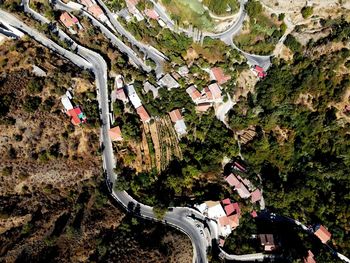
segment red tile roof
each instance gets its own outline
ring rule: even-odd
[[[121,130],[119,126],[114,127],[109,130],[109,135],[112,141],[119,141],[123,140],[121,133]]]
[[[222,68],[216,67],[214,68],[211,69],[211,70],[215,78],[219,85],[221,85],[225,83],[232,78],[230,77],[232,76],[226,75],[225,75]]]
[[[208,100],[212,100],[213,98],[212,92],[210,91],[208,87],[207,86],[204,90]]]
[[[247,198],[251,195],[247,188],[246,188],[244,184],[240,183],[236,188],[236,189],[238,193],[241,198]]]
[[[140,117],[143,122],[148,122],[150,120],[150,116],[149,115],[143,106],[141,106],[136,109],[137,113]]]
[[[236,212],[236,214],[240,216],[241,211],[238,203],[236,202],[232,204],[234,205],[233,206]]]
[[[235,215],[232,215],[228,217],[229,219],[230,225],[232,229],[233,227],[233,229],[237,227],[238,225],[239,227],[239,217],[236,213]]]
[[[257,189],[251,193],[251,199],[252,203],[254,203],[261,200],[262,195],[260,190],[258,189]]]
[[[76,18],[71,16],[68,12],[63,12],[65,13],[62,13],[60,17],[60,21],[68,28],[72,26],[76,23],[77,19]]]
[[[228,177],[227,176],[225,180],[230,184],[228,185],[236,187],[241,183],[239,181],[234,174],[231,173]]]
[[[206,112],[212,105],[209,103],[201,103],[203,104],[199,104],[195,107],[196,111],[201,112]]]
[[[145,11],[144,11],[146,15],[147,16],[152,19],[158,20],[159,18],[159,14],[153,9],[145,9]]]
[[[226,216],[221,217],[219,219],[219,223],[221,226],[230,225],[230,222],[228,217]]]
[[[71,121],[73,125],[77,125],[81,123],[81,121],[78,116],[79,112],[81,113],[79,108],[79,110],[75,110],[78,108],[73,108],[75,109],[68,110],[67,113],[68,116],[72,117]]]
[[[88,11],[96,18],[98,18],[101,14],[102,16],[103,12],[101,8],[96,4],[92,5],[92,6],[88,8]]]
[[[228,204],[230,205],[226,205],[224,208],[225,212],[227,216],[231,215],[235,210],[234,206],[232,205],[234,204]]]
[[[254,209],[251,213],[251,215],[254,219],[255,218],[257,217],[257,213]]]
[[[183,118],[180,111],[178,110],[180,109],[176,109],[170,112],[169,113],[170,117],[172,121],[173,122],[175,123],[176,122],[183,119]]]
[[[304,263],[316,263],[315,259],[314,258],[314,253],[313,255],[312,251],[308,250],[308,254],[306,258],[304,258]]]
[[[87,7],[89,7],[93,5],[94,3],[90,0],[80,0],[81,3]]]
[[[127,99],[126,95],[123,89],[119,89],[117,90],[116,91],[116,98],[123,101]]]
[[[238,162],[234,162],[235,168],[236,168],[242,172],[246,172],[247,171],[245,167],[239,163]]]
[[[191,85],[193,86],[190,86],[190,87],[186,89],[186,92],[189,94],[193,101],[195,101],[201,98],[201,94],[200,93],[195,87],[196,86]]]
[[[322,243],[326,243],[330,240],[331,236],[331,233],[323,226],[321,224],[315,233],[316,236],[320,239]]]
[[[258,72],[264,72],[263,68],[257,65],[255,65],[254,69]]]
[[[212,83],[214,84],[209,85],[209,87],[208,87],[212,94],[213,98],[213,99],[217,100],[215,99],[222,99],[221,90],[217,83]]]

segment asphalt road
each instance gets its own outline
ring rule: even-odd
[[[195,210],[189,208],[179,207],[172,208],[172,211],[167,212],[163,220],[158,220],[154,214],[152,207],[146,206],[132,198],[126,191],[115,191],[114,186],[117,176],[114,170],[116,163],[114,156],[112,144],[108,134],[110,128],[109,111],[109,103],[107,83],[107,65],[103,58],[98,54],[77,44],[63,32],[59,30],[58,34],[60,38],[71,42],[77,53],[76,55],[70,51],[64,49],[40,33],[30,28],[13,16],[5,12],[0,9],[0,21],[3,19],[11,25],[27,34],[43,45],[71,61],[75,64],[85,69],[89,69],[93,71],[96,79],[97,97],[100,109],[100,116],[102,123],[100,140],[103,147],[103,151],[102,156],[104,169],[107,175],[108,181],[112,184],[110,188],[112,197],[127,209],[133,204],[138,210],[137,214],[141,217],[155,221],[160,221],[175,227],[189,236],[193,245],[194,251],[193,261],[198,263],[207,262],[207,250],[208,244],[205,238],[201,233],[199,228],[196,227],[194,220],[190,219],[187,215],[194,214],[199,218],[205,219],[200,213]]]
[[[219,39],[236,49],[244,55],[251,64],[258,65],[262,66],[266,71],[270,67],[271,63],[270,60],[271,56],[264,56],[247,53],[236,46],[233,41],[233,37],[240,31],[243,25],[243,22],[246,16],[246,11],[245,13],[244,7],[247,1],[248,0],[240,0],[240,6],[238,18],[228,29],[220,33],[202,32],[202,37],[208,36],[214,39]],[[154,5],[155,10],[156,10],[160,17],[170,29],[176,32],[182,32],[189,36],[192,36],[193,32],[187,29],[182,28],[175,25],[171,18],[167,15],[166,11],[159,3],[154,0],[150,0]]]

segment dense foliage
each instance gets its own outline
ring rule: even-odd
[[[239,4],[237,0],[223,0],[219,1],[215,0],[204,0],[203,3],[214,13],[220,15],[227,13],[227,9],[228,10],[231,12],[229,13],[233,13],[237,11],[239,7]]]
[[[326,225],[333,234],[333,238],[339,247],[349,251],[350,245],[348,222],[349,222],[348,204],[350,197],[350,183],[349,179],[350,165],[349,123],[339,118],[334,105],[342,100],[346,90],[350,88],[350,75],[336,73],[349,57],[350,51],[346,48],[322,55],[311,52],[313,47],[333,41],[344,40],[345,34],[350,28],[347,22],[342,21],[337,33],[320,40],[304,50],[300,44],[292,37],[287,38],[287,44],[295,53],[293,62],[289,65],[284,61],[276,61],[270,70],[268,76],[265,80],[258,83],[256,97],[241,102],[235,106],[231,116],[230,123],[234,129],[241,129],[251,125],[256,125],[257,135],[253,142],[242,147],[242,154],[262,175],[264,183],[264,195],[270,207],[280,213],[310,224],[319,223]],[[312,97],[308,103],[300,102],[300,96],[304,94],[308,94]],[[285,130],[286,139],[278,132],[279,128]]]

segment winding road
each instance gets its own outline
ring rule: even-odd
[[[194,214],[196,218],[205,219],[202,214],[195,210],[190,208],[180,207],[171,208],[161,221],[154,215],[152,207],[143,204],[135,200],[125,191],[116,191],[114,186],[118,175],[114,171],[116,163],[114,156],[112,144],[108,134],[110,128],[107,80],[107,65],[103,58],[98,54],[77,44],[71,39],[65,33],[58,29],[58,34],[60,38],[72,43],[72,47],[74,47],[77,53],[76,54],[63,48],[37,31],[32,29],[12,15],[0,9],[0,21],[5,21],[14,27],[30,36],[38,42],[60,55],[68,59],[81,68],[92,70],[95,75],[96,80],[97,94],[100,110],[100,117],[102,122],[101,131],[101,141],[103,145],[103,154],[102,152],[103,165],[112,197],[129,211],[131,206],[137,208],[137,214],[141,217],[155,221],[159,221],[165,223],[174,227],[186,234],[191,240],[194,251],[193,262],[203,263],[207,262],[207,249],[210,245],[201,233],[200,229],[197,227],[195,221],[189,216]]]
[[[106,62],[101,55],[82,46],[73,41],[68,35],[58,28],[54,28],[53,32],[57,34],[60,39],[70,43],[70,47],[74,52],[63,48],[37,31],[32,29],[14,16],[0,9],[0,22],[5,23],[28,35],[46,47],[69,60],[73,63],[81,68],[90,70],[94,73],[96,81],[96,89],[100,112],[101,126],[101,142],[103,166],[107,183],[111,196],[127,210],[130,211],[143,218],[164,223],[172,226],[186,234],[191,240],[193,247],[193,262],[202,263],[208,262],[207,257],[207,250],[211,245],[203,234],[204,230],[203,226],[198,227],[194,217],[204,222],[206,219],[203,215],[194,209],[183,207],[173,207],[168,210],[163,219],[159,220],[153,212],[153,208],[143,204],[134,199],[125,191],[117,191],[115,186],[117,175],[114,171],[116,164],[111,140],[108,134],[110,127],[110,119],[109,98],[107,82],[107,76],[108,70]],[[140,59],[135,52],[131,53],[128,47],[121,41],[103,24],[83,10],[82,14],[90,18],[94,25],[98,26],[101,30],[119,49],[127,54],[131,60],[135,61],[135,66],[147,72],[149,70]],[[162,64],[167,58],[153,48],[144,45],[131,38],[127,37],[130,42],[134,42],[149,55],[148,56],[156,61],[157,65],[157,75],[162,73]],[[225,259],[240,261],[261,261],[272,256],[259,253],[255,254],[241,255],[230,255],[221,250],[221,254]],[[241,11],[240,19],[229,29],[223,33],[209,36],[214,38],[225,39],[239,31],[244,19],[245,14],[243,9],[245,0],[241,0]],[[43,24],[50,24],[49,20],[37,13],[29,7],[28,0],[23,0],[24,11]],[[111,23],[119,33],[125,36],[130,33],[125,30],[102,3],[101,5],[105,10]],[[267,57],[248,54],[240,50],[247,58],[251,55],[250,59],[261,65],[269,65],[269,56],[267,64]],[[218,233],[215,224],[207,223],[212,240],[218,239]],[[63,3],[57,0],[56,4],[59,9],[69,8]],[[231,45],[234,45],[230,37]],[[337,254],[341,258],[345,256]],[[301,225],[304,230],[305,226]]]

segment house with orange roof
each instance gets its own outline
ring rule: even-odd
[[[118,126],[115,127],[110,129],[109,131],[109,135],[112,141],[121,141],[123,140],[120,127]]]
[[[215,67],[211,69],[210,74],[213,80],[214,78],[220,86],[224,84],[231,79],[231,76],[227,75],[225,75],[223,69],[218,67]]]
[[[69,29],[70,28],[74,25],[79,23],[78,19],[74,16],[68,13],[69,12],[65,12],[60,15],[60,20],[65,27]]]
[[[143,106],[141,106],[136,109],[137,113],[140,117],[142,122],[145,122],[146,123],[150,121],[151,119],[147,111],[146,110]]]
[[[72,109],[67,111],[67,115],[71,117],[71,121],[73,125],[78,125],[82,123],[85,123],[87,119],[85,115],[82,111],[80,107],[78,106]]]
[[[239,186],[240,182],[237,178],[232,172],[230,175],[225,178],[225,179],[228,183],[230,186],[235,187]]]
[[[241,198],[245,199],[250,197],[251,195],[251,193],[249,191],[243,183],[240,183],[235,189]]]
[[[187,128],[184,121],[180,111],[179,109],[176,109],[170,112],[169,113],[171,119],[174,124],[174,127],[179,137],[180,137],[186,134],[187,132]]]
[[[210,103],[200,103],[202,104],[197,104],[199,105],[195,106],[195,110],[200,113],[206,112],[208,109],[212,107],[212,104]]]
[[[325,244],[326,243],[330,240],[331,236],[331,233],[322,225],[318,225],[315,227],[315,231],[314,233],[321,241],[321,242]]]
[[[197,88],[193,85],[192,85],[186,89],[187,94],[191,97],[192,101],[197,104],[201,99],[202,97],[201,93],[199,92]]]
[[[316,263],[315,258],[314,260],[314,255],[311,250],[308,250],[308,254],[307,257],[304,258],[304,263]]]
[[[95,18],[101,20],[103,22],[107,20],[107,18],[104,13],[102,9],[96,4],[91,5],[93,6],[88,7],[88,12],[92,14]]]
[[[128,102],[128,99],[123,89],[119,89],[115,91],[116,100],[117,99],[123,101],[124,103]]]
[[[85,6],[88,7],[90,7],[95,4],[93,1],[89,0],[80,0],[80,3]]]
[[[220,88],[218,84],[217,83],[213,83],[208,86],[208,87],[210,91],[212,94],[213,100],[216,102],[222,102],[223,98],[222,97],[222,93]]]
[[[262,197],[261,191],[258,189],[257,189],[251,193],[251,202],[254,203],[260,201]]]
[[[146,16],[152,19],[157,20],[159,19],[159,14],[153,9],[145,9],[144,12]]]

